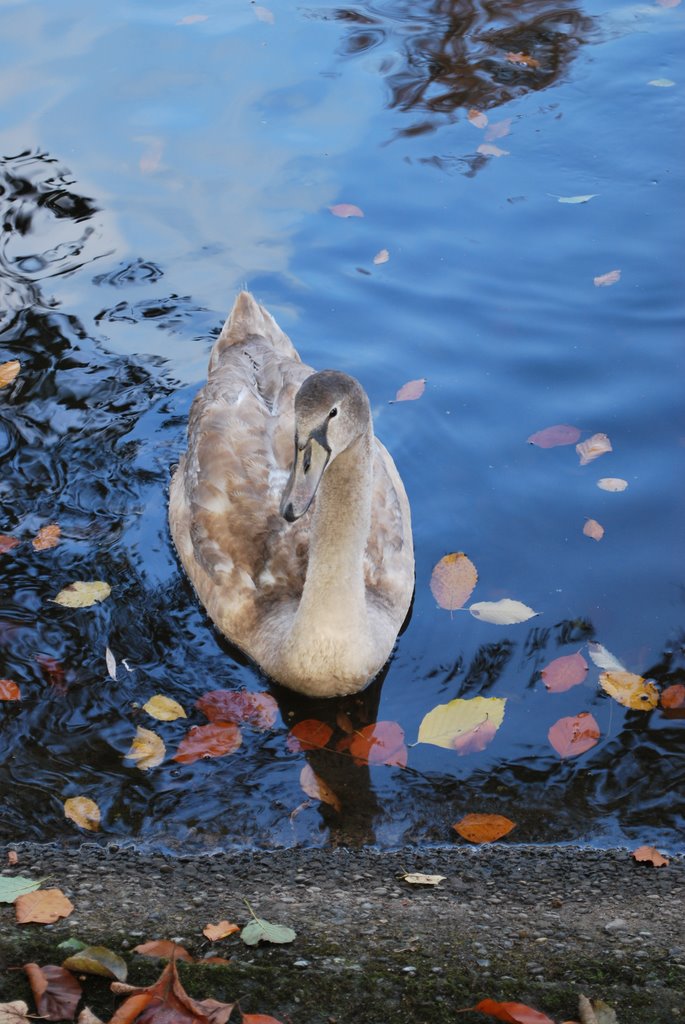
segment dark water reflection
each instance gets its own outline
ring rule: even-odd
[[[670,275],[681,240],[673,221],[671,100],[641,85],[644,79],[674,73],[668,25],[616,6],[609,18],[584,7],[542,3],[481,5],[434,2],[275,10],[278,36],[215,3],[179,44],[179,14],[148,4],[84,21],[79,3],[61,41],[68,101],[37,122],[46,143],[8,148],[0,166],[0,360],[19,358],[22,372],[0,395],[0,532],[21,542],[1,558],[0,675],[18,681],[23,700],[0,705],[0,839],[81,837],[63,815],[64,798],[85,794],[101,806],[103,839],[202,849],[228,844],[450,842],[452,823],[468,811],[503,813],[515,820],[520,841],[647,842],[682,848],[682,717],[626,710],[598,690],[596,670],[567,694],[548,695],[538,673],[548,661],[597,639],[661,688],[685,680],[680,497],[684,430],[679,379],[682,294]],[[356,372],[370,392],[378,432],[392,451],[408,486],[415,522],[417,586],[412,616],[389,665],[368,692],[341,702],[310,702],[273,687],[281,718],[269,732],[245,729],[243,746],[231,756],[182,766],[171,759],[189,724],[205,724],[194,702],[209,689],[268,686],[246,659],[215,634],[178,569],[166,528],[166,490],[210,345],[236,288],[246,283],[273,309],[309,361]],[[305,718],[320,718],[343,740],[345,723],[399,722],[412,745],[422,716],[438,703],[476,695],[507,697],[505,723],[485,751],[464,756],[425,745],[410,746],[408,768],[360,767],[335,749],[293,754],[286,746],[287,729]],[[436,609],[427,584],[432,567],[446,551],[464,549],[478,565],[480,601],[513,595],[540,610],[540,617],[517,627],[493,627]],[[616,451],[597,472],[579,468],[572,448],[543,453],[524,444],[531,431],[563,420],[611,434]],[[601,742],[581,758],[561,762],[546,740],[556,719],[590,710],[601,726]],[[476,153],[470,108],[513,120],[510,163]],[[112,584],[112,598],[90,610],[68,611],[50,601],[66,582],[101,578]],[[160,733],[168,751],[163,764],[145,774],[124,759],[138,725]],[[306,762],[338,793],[343,811],[307,799],[298,783]],[[190,720],[155,723],[141,707],[156,692],[180,701]],[[144,64],[151,55],[160,78],[130,81],[113,70],[122,51]],[[340,198],[361,202],[368,216],[357,225],[336,223],[325,207]],[[388,405],[398,385],[421,375],[429,380],[420,402]],[[34,552],[30,539],[49,522],[60,523],[63,539],[53,550]],[[594,207],[559,208],[549,193],[602,193]],[[627,285],[594,290],[592,276],[620,263]],[[625,496],[597,492],[594,480],[605,473],[630,479]],[[53,60],[53,22],[42,36],[37,3],[32,46]],[[608,527],[599,546],[580,533],[590,514]],[[25,39],[21,11],[5,12],[8,32]],[[36,132],[28,109],[12,138]],[[539,67],[505,61],[506,52],[528,54]],[[591,115],[601,127],[602,147],[586,134]],[[116,680],[106,672],[105,647],[118,658]],[[386,268],[371,263],[382,245],[392,250]],[[68,169],[54,154],[75,149],[79,156]],[[71,135],[75,108],[82,114],[81,135]],[[625,77],[640,59],[639,80]]]

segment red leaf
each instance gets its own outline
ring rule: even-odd
[[[6,535],[0,535],[0,554],[3,554],[11,550],[19,544],[19,539]]]
[[[509,1024],[555,1024],[548,1016],[523,1004],[512,1002],[500,1002],[490,999],[486,999],[479,1002],[473,1009],[490,1015]]]
[[[406,767],[408,754],[404,741],[404,732],[398,723],[390,721],[382,721],[365,727],[354,735],[351,739],[349,750],[356,763],[361,764],[378,765],[382,764],[402,767]]]
[[[418,399],[422,396],[425,390],[426,379],[422,378],[409,381],[406,383],[397,391],[394,402],[398,402]]]
[[[579,653],[556,658],[541,670],[541,676],[549,692],[563,692],[584,681],[589,667],[583,656]]]
[[[685,707],[685,685],[681,684],[673,684],[664,689],[661,695],[660,700],[663,707],[670,709]]]
[[[548,740],[562,758],[577,756],[592,748],[597,742],[601,734],[598,724],[592,715],[586,711],[575,716],[560,719],[548,730]]]
[[[7,679],[0,679],[0,700],[6,700],[8,701],[21,699],[20,687],[14,681]]]
[[[241,746],[242,736],[238,726],[230,722],[218,722],[203,726],[193,726],[180,743],[176,754],[173,759],[181,763],[190,764],[202,758],[209,758],[225,756],[234,752]]]
[[[278,705],[274,698],[266,692],[255,693],[245,690],[214,690],[206,693],[198,699],[195,706],[206,715],[210,722],[232,722],[236,724],[246,723],[260,730],[272,728],[278,718]]]
[[[562,445],[575,444],[578,440],[581,433],[580,429],[574,426],[563,424],[558,424],[543,429],[529,436],[527,442],[542,448],[549,448]]]
[[[358,217],[363,218],[365,213],[357,206],[353,204],[341,203],[329,207],[330,212],[335,216],[341,218]]]
[[[74,975],[60,966],[48,965],[41,967],[35,963],[29,963],[24,966],[36,1003],[37,1011],[40,1016],[52,1021],[73,1020],[82,992],[81,987]]]
[[[308,750],[325,748],[333,734],[333,729],[325,723],[315,719],[306,719],[296,724],[290,731],[286,741],[287,748],[294,753]]]

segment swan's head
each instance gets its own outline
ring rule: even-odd
[[[295,454],[292,470],[281,500],[280,512],[291,523],[305,514],[310,506],[327,466],[369,429],[371,418],[368,397],[359,382],[347,374],[333,370],[325,370],[313,374],[304,381],[295,397]]]

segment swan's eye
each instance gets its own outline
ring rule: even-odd
[[[338,415],[338,410],[335,406],[334,408],[332,408],[329,414],[329,419],[334,417]]]

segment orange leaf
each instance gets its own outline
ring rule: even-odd
[[[659,692],[653,683],[634,673],[623,671],[607,671],[600,674],[599,683],[604,690],[619,703],[633,710],[649,711],[658,705],[659,697]]]
[[[655,848],[647,845],[643,845],[635,850],[632,855],[638,862],[648,862],[652,864],[656,867],[665,866],[669,864],[669,860],[665,857]]]
[[[584,465],[604,454],[613,450],[610,440],[606,434],[602,433],[597,433],[584,441],[576,445],[576,450],[580,458],[580,465]]]
[[[211,758],[225,756],[234,752],[241,746],[242,736],[239,727],[231,722],[218,722],[203,726],[193,726],[182,740],[176,754],[173,759],[178,762],[188,764],[193,763],[202,758]]]
[[[133,1024],[147,1007],[151,1007],[145,1018],[149,1024],[156,1018],[168,1024],[224,1024],[230,1017],[234,1004],[226,1004],[210,999],[199,1002],[191,998],[185,991],[178,976],[176,963],[173,959],[164,969],[157,981],[153,985],[143,988],[127,989],[132,993],[119,1008],[108,1024]]]
[[[580,653],[556,658],[541,670],[541,676],[549,692],[564,692],[574,686],[583,682],[588,671],[588,664]]]
[[[281,1022],[272,1016],[261,1014],[242,1014],[242,1024],[281,1024]]]
[[[505,55],[507,61],[511,62],[511,63],[524,65],[531,68],[537,68],[540,66],[540,62],[536,59],[529,56],[521,52],[516,53],[510,52]]]
[[[7,679],[0,679],[0,700],[20,700],[21,698],[20,688],[14,681]]]
[[[287,748],[294,753],[315,749],[321,749],[325,747],[333,735],[333,729],[324,722],[314,719],[306,719],[296,724],[290,731],[286,741]]]
[[[273,727],[278,717],[278,703],[268,692],[255,693],[244,690],[216,690],[208,692],[198,699],[195,706],[206,715],[210,722],[231,722],[237,724],[246,723],[259,730],[265,730]]]
[[[505,816],[494,814],[488,814],[468,813],[461,820],[453,825],[454,829],[464,838],[471,842],[477,843],[492,842],[506,835],[517,825]]]
[[[357,206],[353,204],[343,203],[342,203],[329,206],[329,211],[335,216],[340,218],[359,217],[364,217],[363,211]]]
[[[685,685],[681,684],[673,684],[663,690],[660,698],[662,706],[666,708],[673,709],[685,707]]]
[[[61,529],[59,525],[55,524],[48,524],[40,529],[37,535],[33,538],[32,542],[33,548],[37,551],[47,550],[56,546],[59,542],[61,534]]]
[[[193,961],[191,954],[183,947],[169,940],[153,940],[134,947],[133,952],[149,957],[181,960],[189,962]]]
[[[0,388],[4,387],[11,383],[16,377],[20,371],[21,365],[18,360],[11,360],[0,364]]]
[[[53,965],[40,966],[35,963],[30,963],[23,965],[36,1002],[38,1015],[51,1021],[73,1020],[82,993],[81,986],[71,972],[59,966]]]
[[[355,734],[351,739],[349,750],[356,763],[360,764],[379,765],[383,764],[393,766],[406,767],[408,754],[404,741],[404,732],[398,723],[390,721],[382,721],[367,726]]]
[[[600,729],[594,717],[589,712],[583,712],[578,715],[559,719],[548,731],[548,740],[562,758],[577,756],[592,748],[597,742],[600,736]]]
[[[523,1004],[511,1002],[498,1002],[491,999],[486,999],[481,1001],[472,1009],[489,1015],[508,1024],[555,1024],[548,1016]]]
[[[601,540],[603,538],[605,531],[602,525],[595,520],[590,518],[585,522],[583,529],[583,534],[597,541]]]
[[[39,890],[19,896],[14,902],[17,923],[21,924],[30,923],[39,923],[50,924],[55,922],[60,918],[69,916],[74,911],[74,906],[61,890],[55,888],[51,889]]]
[[[477,128],[481,129],[486,127],[488,123],[488,119],[487,115],[473,108],[468,111],[467,117],[468,121]]]
[[[593,282],[596,287],[608,287],[618,282],[621,277],[621,270],[616,269],[593,278]]]
[[[207,924],[203,930],[203,934],[211,941],[216,941],[229,936],[234,933],[240,931],[240,926],[236,924],[228,922],[227,920],[223,920],[217,924]]]
[[[581,433],[580,429],[574,426],[565,424],[558,424],[543,429],[529,436],[527,442],[542,448],[550,448],[563,445],[574,444],[578,441]]]
[[[305,765],[300,774],[300,786],[306,794],[314,799],[327,803],[340,813],[341,810],[341,804],[337,795],[320,776],[316,774],[310,765]]]
[[[425,390],[426,378],[412,380],[404,384],[396,393],[394,402],[398,402],[419,399],[423,394]]]
[[[11,550],[19,544],[19,539],[7,535],[0,535],[0,554],[3,554]]]
[[[430,587],[434,597],[440,607],[449,610],[455,610],[461,608],[469,598],[478,580],[477,570],[469,558],[462,551],[443,556],[433,569],[430,582]]]

